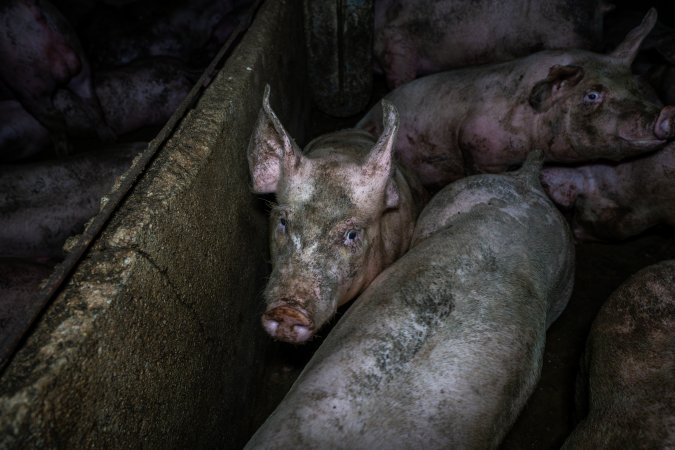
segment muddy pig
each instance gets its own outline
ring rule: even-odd
[[[85,222],[98,212],[102,195],[109,191],[115,179],[127,169],[133,158],[145,145],[140,143],[127,145],[108,151],[83,153],[56,160],[50,160],[31,163],[0,166],[0,257],[59,259],[65,256],[62,247],[67,238],[82,231]]]
[[[582,410],[586,401],[588,413],[576,427],[563,445],[563,449],[629,448],[634,449],[675,449],[675,259],[652,265],[633,275],[616,290],[602,307],[594,321],[588,339],[580,373],[578,399]]]
[[[418,174],[424,184],[437,188],[473,172],[500,172],[521,164],[530,148],[542,148],[547,161],[570,162],[603,158],[617,160],[656,149],[675,136],[675,107],[662,107],[646,83],[640,84],[630,71],[630,65],[642,40],[656,20],[656,12],[652,8],[642,21],[611,54],[604,55],[582,50],[544,51],[506,63],[457,70],[428,76],[409,83],[389,93],[385,98],[394,104],[402,115],[396,151],[403,164]],[[379,122],[381,113],[377,105],[356,125],[375,134],[381,129]]]
[[[175,59],[158,57],[136,62],[125,66],[95,73],[96,89],[107,122],[116,133],[121,135],[146,127],[162,126],[170,117],[194,84],[196,74]],[[0,162],[10,162],[31,156],[48,147],[49,141],[49,132],[14,100],[0,101],[0,118],[7,118],[5,122],[0,121]],[[61,89],[54,94],[54,105],[62,114],[69,129],[76,130],[76,135],[94,137],[96,130],[90,128],[90,122],[75,105],[77,101],[70,91]]]
[[[143,127],[163,125],[179,105],[199,77],[196,72],[188,69],[177,59],[165,57],[155,57],[112,69],[99,71],[95,74],[96,92],[101,104],[106,121],[117,134],[124,134]],[[87,119],[75,105],[76,98],[67,90],[59,90],[56,94],[54,100],[55,107],[62,112],[69,129],[78,130],[79,135],[86,135],[92,132]]]
[[[417,181],[400,170],[391,157],[398,126],[397,110],[386,102],[384,106],[384,131],[376,142],[362,130],[349,129],[323,135],[310,142],[302,152],[287,133],[270,107],[268,85],[265,90],[262,108],[248,148],[249,163],[254,193],[276,193],[277,204],[273,206],[270,217],[270,240],[273,269],[264,293],[267,308],[262,317],[263,326],[270,335],[279,340],[294,343],[306,342],[336,311],[337,307],[352,299],[366,287],[376,275],[402,255],[408,248],[415,221],[425,197],[424,192]]]
[[[536,1],[512,0],[507,1],[489,0],[417,0],[376,0],[375,5],[375,35],[374,52],[390,87],[396,87],[423,75],[464,66],[506,61],[545,49],[583,48],[597,50],[601,42],[603,17],[609,8],[603,0],[580,1],[571,0]]]
[[[100,138],[104,140],[114,139],[115,135],[105,122],[92,82],[90,67],[75,32],[67,21],[53,5],[45,0],[11,0],[3,2],[0,8],[0,80],[11,90],[15,97],[52,135],[57,151],[66,152],[69,147],[66,136],[69,131],[61,114],[52,103],[52,97],[58,88],[67,88],[76,100],[75,104],[88,119]]]
[[[575,167],[547,167],[542,170],[541,180],[549,196],[561,209],[569,214],[575,236],[580,240],[606,240],[623,239],[637,235],[654,226],[662,224],[675,226],[675,141],[657,152],[616,164],[592,164]]]
[[[546,330],[566,306],[573,284],[574,248],[566,222],[541,189],[538,178],[541,161],[534,158],[515,174],[469,176],[448,186],[433,197],[419,217],[410,251],[378,276],[339,321],[311,359],[285,398],[248,443],[247,449],[326,448],[370,449],[375,448],[448,448],[479,449],[496,448],[532,392],[540,375]]]

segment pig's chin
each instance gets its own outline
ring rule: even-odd
[[[660,137],[653,131],[654,127],[653,125],[647,126],[641,125],[617,127],[617,135],[623,147],[636,149],[637,150],[649,150],[654,149],[661,145],[665,144],[666,140]]]

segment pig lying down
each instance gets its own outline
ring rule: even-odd
[[[605,2],[598,0],[586,0],[582,2],[571,0],[530,1],[526,0],[376,0],[375,5],[375,38],[374,53],[391,87],[396,87],[421,75],[464,66],[506,61],[545,49],[580,48],[593,49],[599,45],[602,32],[603,16],[609,8]]]
[[[273,269],[264,294],[267,306],[262,318],[263,327],[276,339],[293,343],[301,343],[310,339],[321,326],[334,315],[338,307],[358,295],[379,273],[402,255],[408,248],[416,218],[427,196],[418,181],[401,171],[391,158],[398,125],[397,111],[385,101],[384,108],[385,130],[376,142],[365,131],[349,129],[323,135],[308,144],[303,153],[289,136],[269,105],[269,87],[266,87],[261,111],[248,148],[248,157],[254,193],[276,193],[277,204],[273,207],[270,218],[270,240]]]
[[[97,96],[100,100],[105,119],[113,131],[119,135],[146,127],[163,125],[175,111],[194,84],[194,74],[178,61],[171,58],[151,58],[121,67],[99,72],[95,74]],[[32,156],[46,149],[49,143],[49,132],[14,100],[0,101],[0,162],[9,162]],[[89,120],[76,105],[77,101],[71,92],[62,88],[53,95],[53,106],[62,113],[62,117],[71,135],[95,137],[95,130],[91,129]]]
[[[571,162],[599,159],[618,160],[654,150],[675,136],[675,106],[662,107],[648,87],[639,83],[629,69],[644,37],[648,34],[656,19],[656,12],[652,9],[641,22],[611,54],[604,55],[582,50],[544,51],[506,63],[450,71],[421,78],[402,86],[384,97],[396,106],[402,117],[395,150],[403,165],[417,173],[425,185],[436,188],[469,174],[479,172],[501,172],[522,163],[529,149],[543,148],[546,161]],[[380,120],[381,112],[378,104],[356,126],[377,134],[381,129]]]
[[[282,402],[247,444],[247,449],[330,448],[367,449],[429,448],[496,449],[536,385],[541,370],[546,330],[566,306],[573,284],[574,249],[567,223],[543,192],[538,180],[540,162],[530,160],[519,172],[501,175],[479,175],[465,178],[440,190],[419,216],[410,251],[379,275],[343,316],[314,355]]]
[[[629,448],[634,449],[675,449],[675,259],[649,266],[631,277],[612,293],[594,321],[587,344],[579,382],[588,390],[580,394],[581,399],[588,402],[588,414],[576,427],[563,445],[563,449]]]
[[[549,196],[563,211],[567,211],[570,216],[573,230],[578,240],[594,240],[623,239],[637,235],[656,225],[664,225],[675,226],[675,142],[671,142],[661,150],[635,159],[615,164],[591,164],[574,167],[547,167],[542,170],[541,180]]]
[[[86,221],[99,211],[101,196],[110,189],[115,179],[127,169],[135,156],[145,147],[144,143],[120,145],[106,152],[89,152],[58,159],[18,165],[0,165],[0,257],[28,258],[42,261],[62,259],[65,255],[62,246],[68,237],[81,232]]]
[[[66,139],[67,125],[61,112],[56,109],[52,98],[57,89],[67,89],[73,97],[73,104],[87,120],[91,127],[103,141],[115,139],[115,134],[106,123],[93,86],[90,66],[74,30],[57,9],[46,0],[5,0],[0,11],[0,82],[4,83],[28,112],[32,115],[50,132],[57,149],[64,153],[68,147]]]

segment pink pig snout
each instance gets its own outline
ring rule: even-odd
[[[282,305],[269,309],[262,314],[262,324],[268,334],[279,340],[291,343],[302,343],[311,338],[314,332],[314,323],[303,309],[293,306]]]
[[[654,133],[659,139],[672,139],[675,135],[675,106],[665,106],[661,111],[659,115],[655,124]]]

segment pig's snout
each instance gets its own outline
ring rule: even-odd
[[[308,316],[306,312],[295,307],[287,306],[279,306],[268,310],[262,316],[262,324],[268,334],[279,340],[291,343],[303,343],[313,336],[314,326],[313,322]]]
[[[672,139],[675,135],[675,106],[665,106],[661,111],[658,117],[655,125],[654,134],[660,139]]]

